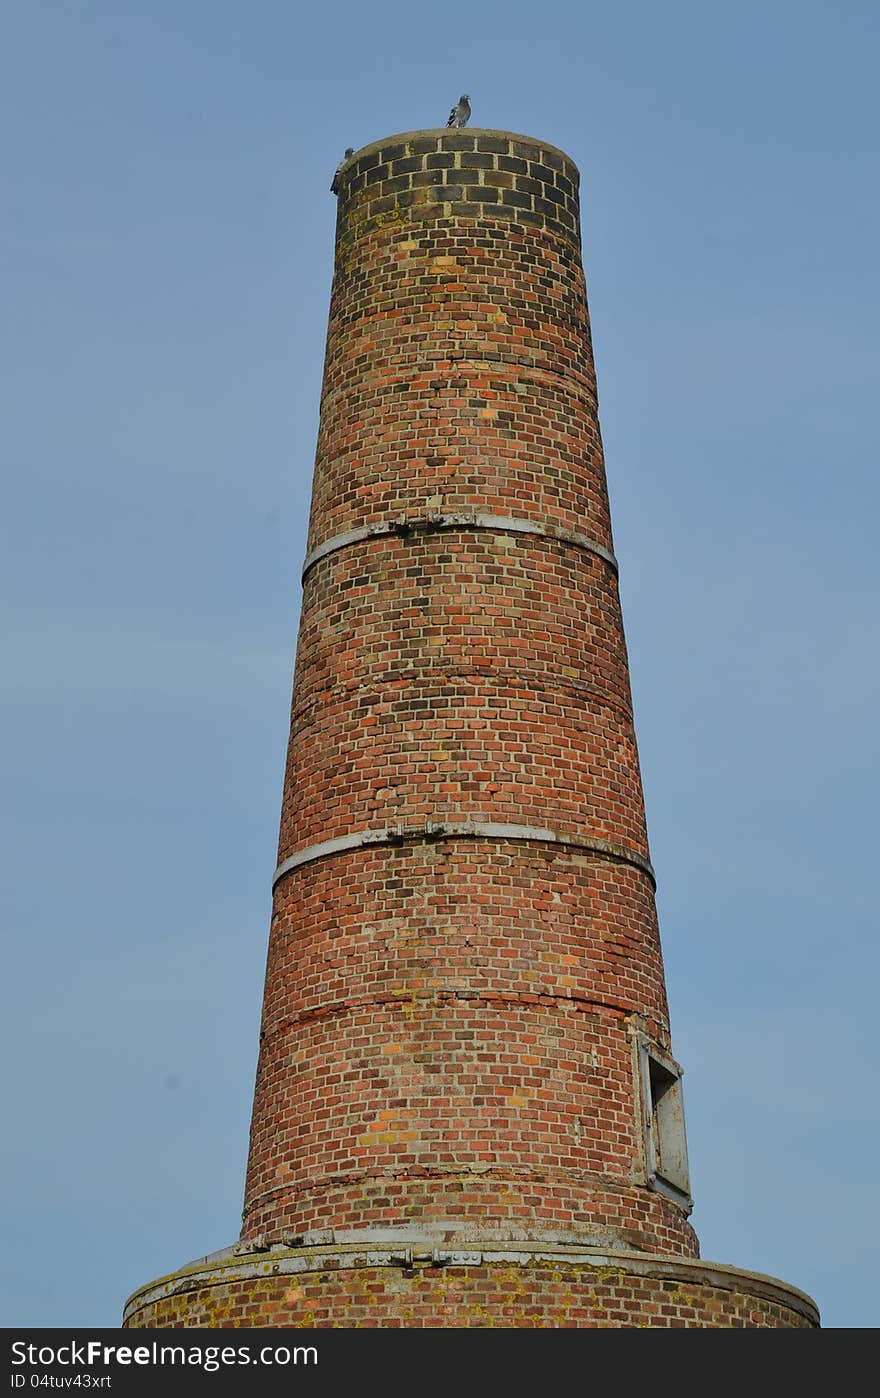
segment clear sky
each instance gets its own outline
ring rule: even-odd
[[[676,1052],[683,1066],[696,1226],[705,1258],[779,1276],[814,1295],[828,1327],[877,1326],[877,1275],[878,735],[878,89],[880,10],[875,0],[669,0],[328,4],[256,0],[6,0],[0,24],[2,510],[0,517],[3,1116],[0,1324],[114,1327],[130,1290],[238,1236],[331,269],[335,202],[327,186],[344,147],[442,123],[461,91],[470,93],[474,125],[524,132],[563,147],[581,167],[584,247],[614,526]]]

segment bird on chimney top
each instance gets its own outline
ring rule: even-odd
[[[459,99],[458,103],[451,108],[446,124],[449,127],[465,127],[471,115],[471,111],[468,95],[462,95]]]
[[[344,156],[337,167],[330,187],[331,192],[338,195],[340,184],[340,179],[341,173],[347,161],[355,152],[353,147],[346,148]]]

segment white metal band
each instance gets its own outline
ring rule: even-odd
[[[288,872],[308,862],[344,851],[374,844],[398,844],[408,841],[466,838],[504,839],[556,844],[578,851],[600,854],[635,867],[647,874],[656,889],[656,878],[649,860],[627,846],[608,841],[567,835],[545,828],[505,823],[461,822],[392,827],[361,831],[318,842],[294,853],[279,864],[273,876],[272,887]]]
[[[467,528],[532,535],[558,541],[594,554],[604,559],[617,573],[618,565],[614,554],[588,535],[527,519],[470,513],[438,514],[419,516],[401,516],[340,534],[319,545],[307,554],[302,569],[303,578],[315,563],[332,553],[368,539],[385,535],[405,535],[416,532],[427,533],[437,530]]]

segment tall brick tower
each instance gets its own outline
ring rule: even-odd
[[[127,1326],[810,1327],[819,1322],[811,1298],[778,1280],[699,1260],[693,1228],[679,1069],[672,1051],[612,541],[580,246],[577,167],[552,145],[504,132],[442,130],[397,135],[357,151],[341,171],[333,286],[241,1242],[138,1290],[125,1308]]]

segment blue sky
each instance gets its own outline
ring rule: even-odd
[[[777,1275],[814,1295],[829,1327],[876,1327],[878,1119],[874,1038],[877,995],[878,561],[878,7],[873,2],[593,3],[300,6],[280,0],[7,0],[0,26],[2,248],[0,602],[4,659],[0,717],[3,1118],[2,1324],[113,1327],[131,1289],[238,1236],[332,258],[335,205],[327,186],[344,147],[443,122],[460,91],[471,94],[474,125],[520,131],[564,147],[581,167],[584,246],[611,500],[676,1052],[683,1065],[696,1225],[705,1258]]]

